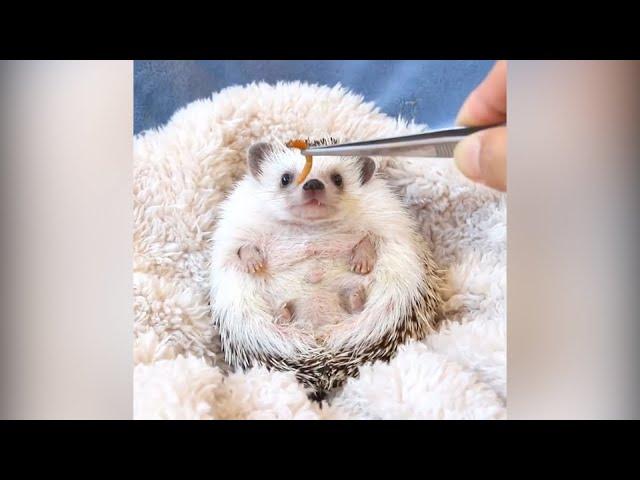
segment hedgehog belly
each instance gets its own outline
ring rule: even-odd
[[[357,376],[359,367],[368,362],[389,360],[395,353],[398,346],[410,338],[420,339],[433,329],[440,318],[441,299],[439,293],[441,278],[426,245],[420,237],[382,242],[378,247],[378,257],[372,271],[367,276],[351,272],[349,262],[353,248],[362,238],[362,234],[341,232],[311,237],[293,236],[278,232],[257,245],[266,253],[266,273],[257,277],[235,272],[216,288],[218,303],[216,311],[225,358],[235,367],[245,368],[258,364],[283,371],[293,371],[300,382],[314,391],[312,398],[319,400],[328,392],[342,385],[348,378]],[[361,286],[367,291],[364,309],[361,314],[350,314],[342,310],[338,300],[340,289]],[[278,308],[287,302],[292,302],[294,314],[285,326],[277,315]],[[404,255],[405,247],[416,254]],[[238,299],[232,296],[235,291],[240,293]]]
[[[350,271],[348,261],[350,247],[326,256],[320,252],[282,268],[276,268],[270,274],[267,284],[266,294],[271,305],[278,306],[287,303],[294,312],[290,324],[304,334],[313,337],[319,345],[324,340],[336,326],[353,321],[354,315],[346,311],[341,305],[340,295],[342,291],[356,288],[360,286],[367,287],[369,278]],[[305,245],[306,252],[313,251],[314,246]],[[358,240],[354,238],[352,243],[356,244]]]

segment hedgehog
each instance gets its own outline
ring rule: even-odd
[[[441,293],[442,277],[415,222],[398,197],[378,173],[375,161],[368,157],[321,157],[314,161],[312,169],[302,185],[295,182],[304,166],[304,159],[299,152],[280,142],[259,142],[250,146],[247,152],[248,171],[220,207],[220,214],[212,240],[211,305],[214,325],[218,328],[225,359],[232,368],[246,369],[258,365],[277,370],[294,372],[298,381],[308,388],[310,398],[320,401],[351,377],[357,377],[359,367],[366,363],[391,360],[399,345],[411,339],[422,339],[436,328],[441,316]],[[336,143],[334,138],[308,142],[312,146]]]

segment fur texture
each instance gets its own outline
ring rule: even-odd
[[[292,83],[273,86],[262,84],[229,88],[205,100],[194,102],[176,113],[165,127],[138,135],[134,143],[134,203],[135,373],[136,418],[504,418],[506,395],[505,386],[506,196],[466,181],[448,161],[377,158],[380,173],[400,195],[420,227],[420,233],[431,250],[437,265],[445,270],[444,323],[438,332],[419,342],[409,342],[393,360],[364,367],[359,378],[349,379],[330,404],[322,408],[306,399],[306,391],[291,374],[257,368],[231,373],[220,352],[217,330],[211,325],[208,298],[210,283],[210,242],[219,212],[219,205],[246,172],[246,149],[258,140],[335,137],[361,139],[419,132],[424,128],[389,118],[344,89]]]

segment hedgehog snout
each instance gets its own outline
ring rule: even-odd
[[[324,190],[325,186],[324,185],[320,180],[316,179],[312,179],[308,181],[303,185],[303,190],[308,191],[315,191]]]

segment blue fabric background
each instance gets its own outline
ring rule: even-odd
[[[176,110],[194,100],[206,97],[228,86],[261,81],[272,83],[282,80],[299,80],[333,86],[338,83],[373,102],[384,112],[393,117],[398,116],[437,128],[453,125],[457,111],[468,94],[487,74],[494,62],[489,61],[313,61],[138,61],[134,62],[134,133],[164,124]]]

